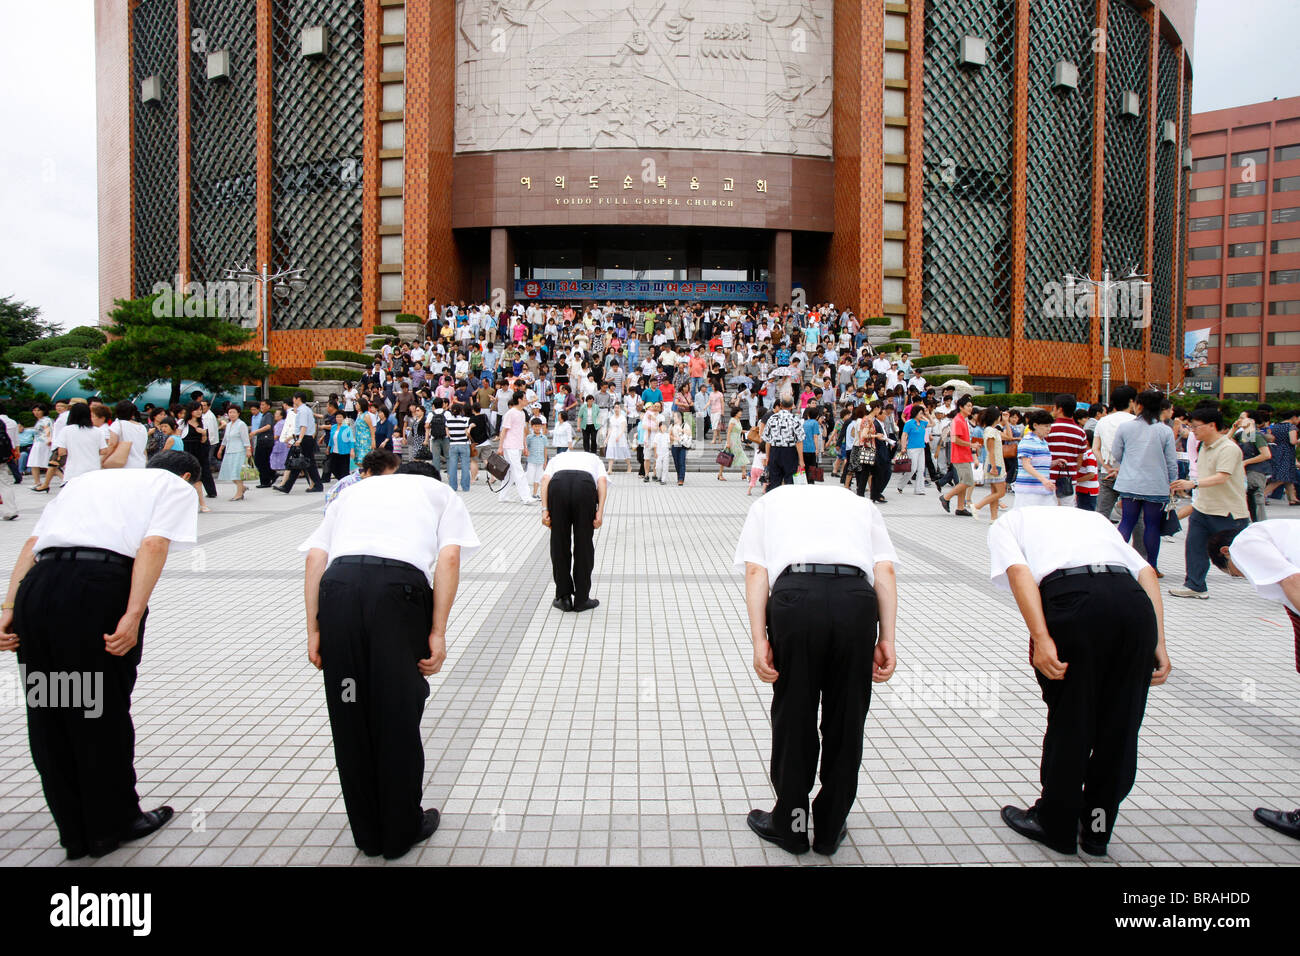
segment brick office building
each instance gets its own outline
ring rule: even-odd
[[[955,352],[990,390],[1097,392],[1101,339],[1088,302],[1063,313],[1049,304],[1064,272],[1152,274],[1152,321],[1144,329],[1118,319],[1112,329],[1114,380],[1167,382],[1179,376],[1183,194],[1194,0],[711,0],[699,3],[555,0],[536,9],[526,0],[97,0],[101,310],[115,297],[145,294],[159,281],[215,279],[238,258],[307,268],[310,288],[271,303],[271,351],[280,382],[298,378],[328,347],[361,348],[368,327],[440,300],[560,296],[571,299],[831,300],[864,316],[893,316],[920,338],[925,354]]]
[[[1187,371],[1187,381],[1206,393],[1251,400],[1281,391],[1300,391],[1300,96],[1193,115],[1191,124],[1193,164],[1190,181],[1186,328],[1195,366]]]

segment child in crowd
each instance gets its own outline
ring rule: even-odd
[[[1100,490],[1098,464],[1092,448],[1088,447],[1085,451],[1081,465],[1078,470],[1075,483],[1077,508],[1095,511]]]
[[[751,496],[755,486],[761,477],[766,468],[767,462],[767,455],[765,450],[765,446],[760,446],[760,450],[756,454],[751,466],[749,486],[747,492],[747,496]]]
[[[531,429],[526,439],[527,470],[526,475],[527,481],[532,485],[532,493],[535,498],[539,496],[540,483],[543,476],[547,459],[547,439],[544,419],[535,416],[531,421]]]

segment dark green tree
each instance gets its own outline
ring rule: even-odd
[[[41,318],[41,309],[36,306],[30,306],[10,296],[0,296],[0,345],[19,346],[47,336],[56,331],[55,325]]]
[[[182,379],[198,381],[205,389],[214,391],[230,385],[257,381],[270,373],[257,352],[244,348],[254,339],[252,333],[222,317],[211,315],[203,299],[193,298],[170,303],[166,294],[130,300],[117,300],[109,316],[113,323],[107,330],[111,340],[91,355],[93,386],[107,397],[126,397],[140,392],[156,379],[171,381],[171,403],[179,402]]]

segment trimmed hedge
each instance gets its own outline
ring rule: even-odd
[[[945,382],[954,380],[966,382],[968,384],[973,384],[973,377],[968,374],[955,374],[944,376],[942,382],[937,380],[933,381],[927,380],[927,387],[937,387]]]
[[[914,369],[926,368],[943,365],[956,365],[961,364],[957,355],[953,354],[941,354],[915,359],[912,364]]]
[[[892,319],[885,317],[873,317],[865,320],[863,324],[866,326],[887,326],[892,324]]]
[[[891,331],[888,337],[892,340],[898,339],[911,338],[911,333],[906,329]]]
[[[978,406],[986,406],[995,405],[1004,409],[1015,407],[1030,407],[1034,406],[1032,395],[1023,393],[994,393],[996,394],[975,395],[971,396],[973,403]]]
[[[395,316],[394,321],[398,324],[423,324],[424,320],[417,315],[405,313],[400,313]]]
[[[271,386],[269,389],[269,399],[273,402],[291,402],[295,394],[299,391],[299,387],[289,386]]]
[[[387,335],[391,337],[396,337],[400,335],[399,330],[394,326],[388,325],[376,324],[373,328],[373,334],[380,335]]]
[[[325,368],[313,367],[310,371],[310,376],[313,380],[322,381],[355,381],[360,379],[364,373],[360,370],[341,368]]]
[[[349,350],[327,349],[323,352],[325,361],[341,361],[359,363],[368,366],[373,365],[373,359],[369,356]]]

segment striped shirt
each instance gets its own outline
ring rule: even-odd
[[[1064,460],[1066,464],[1052,469],[1052,478],[1057,481],[1063,476],[1074,478],[1081,453],[1088,447],[1087,437],[1083,429],[1072,420],[1062,418],[1056,420],[1051,427],[1048,440],[1053,460]]]
[[[1020,459],[1026,459],[1040,476],[1047,476],[1052,458],[1052,453],[1047,443],[1032,432],[1028,432],[1019,442],[1017,454]],[[1016,494],[1048,494],[1038,479],[1029,473],[1022,465],[1018,470],[1014,484]]]
[[[1089,449],[1085,452],[1082,466],[1079,468],[1075,484],[1076,492],[1091,495],[1099,494],[1100,488],[1098,466],[1093,450]]]
[[[447,413],[444,417],[449,444],[465,444],[469,442],[469,436],[470,420],[466,417]]]

